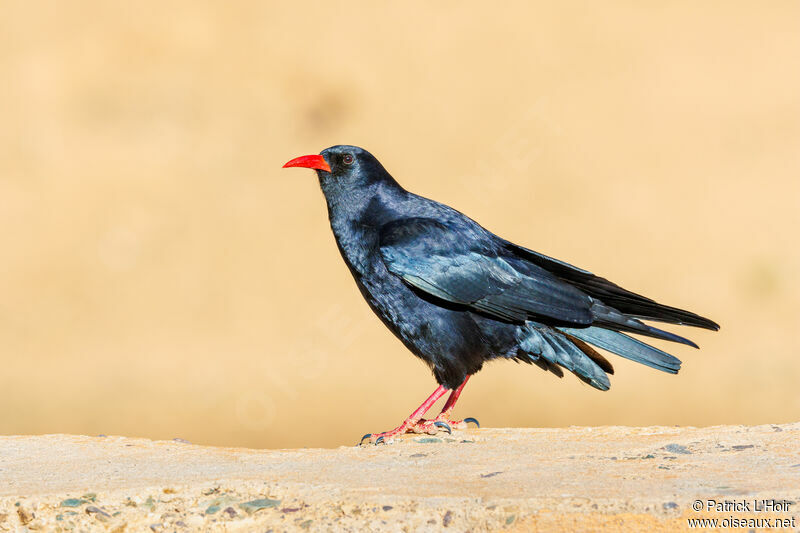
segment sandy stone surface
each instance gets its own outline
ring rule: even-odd
[[[0,437],[0,531],[282,531],[286,530],[403,531],[563,530],[668,531],[688,528],[688,518],[770,519],[774,530],[780,519],[785,531],[800,530],[800,423],[751,427],[729,426],[702,428],[656,427],[577,427],[562,429],[487,429],[458,431],[449,436],[409,436],[387,446],[343,447],[336,449],[264,450],[204,447],[182,442],[124,438],[61,435]],[[710,499],[721,505],[740,505],[745,509],[708,508]],[[702,512],[692,511],[695,500],[701,500]]]

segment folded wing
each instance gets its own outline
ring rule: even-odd
[[[586,326],[592,323],[591,300],[584,292],[530,262],[502,253],[496,238],[473,227],[463,225],[449,226],[440,221],[427,218],[409,218],[388,223],[382,228],[380,236],[380,252],[388,270],[419,291],[449,303],[463,306],[501,320],[521,323],[533,318],[545,318],[563,325]]]

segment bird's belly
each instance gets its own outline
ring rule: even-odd
[[[401,280],[390,274],[378,283],[374,280],[360,280],[359,286],[370,306],[392,332],[417,356],[424,360],[431,368],[438,382],[454,389],[469,375],[479,371],[483,362],[497,355],[473,314],[469,311],[442,307],[419,296]]]

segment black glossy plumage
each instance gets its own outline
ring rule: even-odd
[[[392,332],[416,355],[429,364],[438,382],[453,390],[490,359],[505,358],[532,363],[561,376],[563,367],[598,389],[607,390],[613,367],[591,345],[663,371],[677,373],[681,361],[626,334],[633,333],[695,346],[691,341],[640,322],[644,319],[716,330],[719,325],[694,313],[663,305],[622,288],[591,273],[501,239],[455,209],[404,190],[369,152],[355,146],[334,146],[321,152],[331,171],[317,170],[320,184],[327,201],[330,221],[339,249],[367,302]]]

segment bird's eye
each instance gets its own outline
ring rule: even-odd
[[[350,154],[345,154],[343,157],[343,163],[347,165],[351,165],[354,161],[354,157]]]

